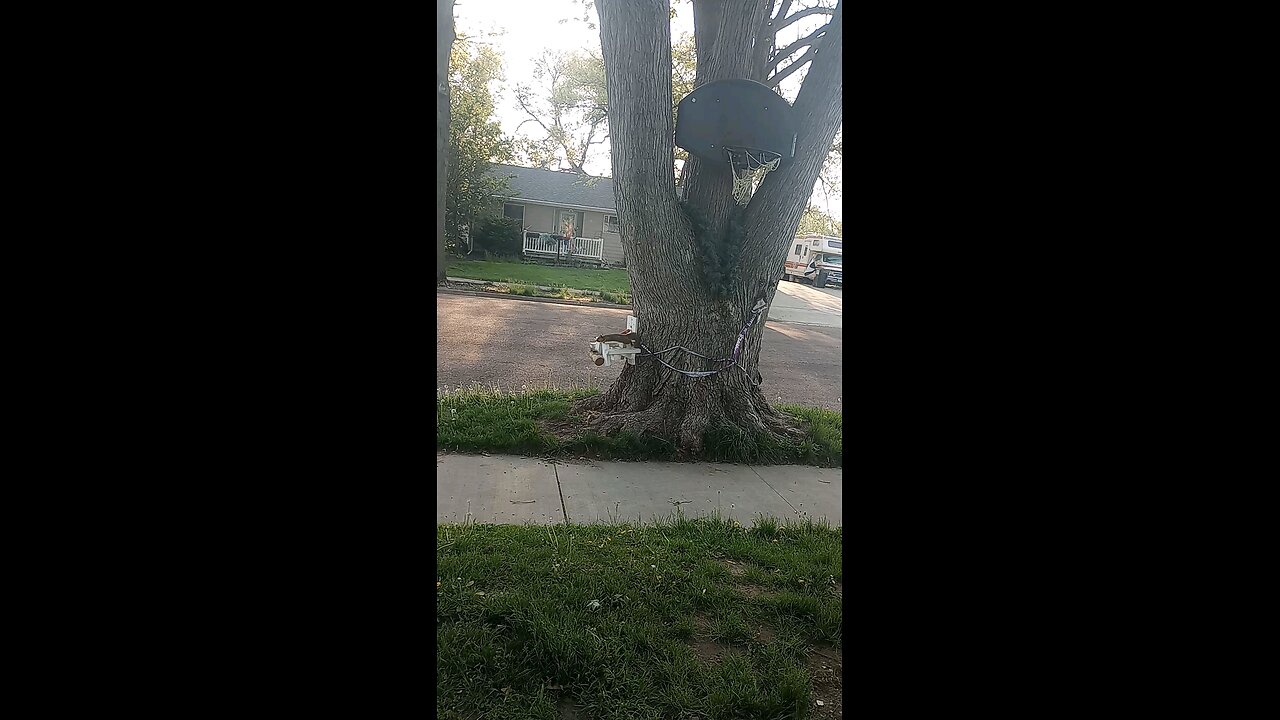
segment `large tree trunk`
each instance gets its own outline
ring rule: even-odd
[[[453,0],[437,0],[437,135],[436,139],[437,219],[437,283],[445,280],[445,222],[448,142],[450,119],[450,103],[448,78],[451,47],[454,40]]]
[[[736,366],[707,378],[687,377],[668,368],[651,356],[641,356],[604,395],[580,403],[599,432],[622,430],[668,437],[684,450],[699,451],[708,430],[780,436],[789,434],[788,422],[770,407],[761,388],[757,366],[767,307],[774,297],[786,254],[841,118],[841,13],[839,9],[795,105],[799,134],[795,157],[767,177],[744,211],[734,203],[729,165],[690,159],[685,170],[688,205],[715,237],[723,236],[734,218],[747,229],[730,261],[735,279],[726,292],[717,292],[704,277],[705,260],[694,239],[694,225],[676,197],[674,179],[669,0],[596,0],[606,68],[613,178],[640,342],[653,353],[678,345],[711,358],[728,358],[757,301],[766,302],[766,311],[750,326]],[[752,38],[766,26],[770,0],[695,0],[695,39],[698,45],[697,86],[719,79],[754,77]],[[722,366],[677,350],[660,356],[674,367],[687,370],[712,370]]]

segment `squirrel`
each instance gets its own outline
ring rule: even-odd
[[[634,347],[638,344],[638,336],[628,330],[618,334],[606,334],[598,336],[594,342],[615,342]]]

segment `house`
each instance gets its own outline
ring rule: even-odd
[[[609,178],[586,176],[570,172],[552,171],[508,165],[494,165],[494,174],[509,179],[510,189],[508,195],[498,197],[503,203],[503,215],[520,222],[523,229],[523,255],[533,258],[559,258],[582,262],[616,265],[625,265],[616,210],[613,181]]]

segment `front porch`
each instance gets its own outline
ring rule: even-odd
[[[523,241],[523,256],[533,259],[578,262],[590,262],[594,264],[603,264],[604,246],[604,238],[584,238],[578,237],[570,238],[544,233],[526,232]]]

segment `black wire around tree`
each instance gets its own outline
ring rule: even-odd
[[[670,369],[689,377],[708,377],[732,368],[737,367],[745,373],[745,369],[739,364],[740,354],[745,342],[745,338],[753,324],[763,313],[766,304],[762,298],[754,306],[750,317],[738,335],[731,358],[715,359],[684,347],[677,345],[658,352],[653,352],[641,343],[636,344],[643,352],[640,356],[651,356],[659,362]],[[663,360],[660,356],[677,349],[715,363],[730,363],[723,367],[710,371],[688,371],[677,368]]]

